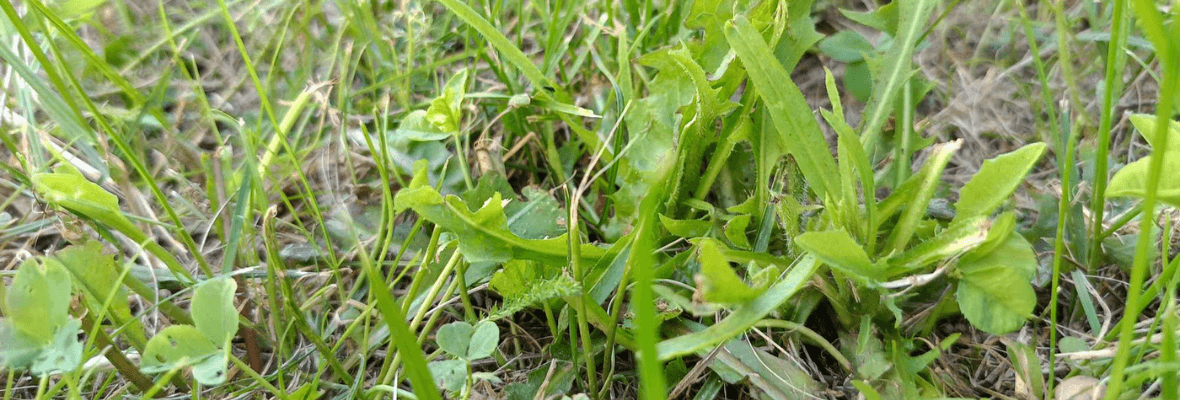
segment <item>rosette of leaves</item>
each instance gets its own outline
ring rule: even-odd
[[[1018,329],[1031,314],[1037,300],[1031,284],[1038,262],[1031,245],[1016,231],[1015,215],[1011,210],[991,216],[1012,194],[1046,149],[1045,143],[1035,143],[984,162],[980,170],[960,191],[954,219],[946,227],[937,227],[931,236],[914,239],[913,226],[907,227],[907,215],[922,215],[942,169],[957,145],[936,147],[923,170],[909,179],[879,206],[884,210],[902,214],[900,221],[888,234],[897,247],[887,247],[880,253],[857,242],[847,231],[840,229],[809,232],[796,238],[796,244],[822,261],[840,274],[867,288],[885,290],[922,285],[945,274],[957,280],[956,296],[960,312],[975,326],[988,333],[1005,334]],[[922,274],[926,268],[936,264],[940,266],[934,273]],[[926,221],[919,218],[911,220],[913,225]],[[910,230],[909,237],[900,232]],[[897,211],[904,204],[907,210]]]

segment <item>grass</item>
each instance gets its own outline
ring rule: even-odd
[[[561,0],[339,2],[335,1],[112,2],[0,2],[3,13],[0,206],[0,364],[4,398],[594,398],[1069,398],[1066,392],[1100,386],[1106,398],[1177,398],[1175,208],[1180,206],[1180,188],[1173,178],[1180,32],[1176,10],[1145,1],[1027,3],[790,1],[584,2]]]

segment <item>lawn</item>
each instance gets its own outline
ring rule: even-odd
[[[255,399],[906,399],[933,398],[1063,399],[1180,399],[1180,313],[1177,308],[1180,255],[1180,6],[1160,1],[758,0],[503,0],[217,1],[0,0],[0,160],[0,399],[251,398]]]

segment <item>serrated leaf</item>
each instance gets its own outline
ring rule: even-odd
[[[984,161],[980,169],[960,190],[959,199],[955,204],[956,212],[955,220],[979,216],[987,216],[1011,196],[1017,187],[1023,182],[1025,177],[1039,159],[1047,147],[1046,143],[1032,143],[1012,152]]]
[[[891,271],[885,275],[889,276],[923,267],[934,262],[961,255],[981,245],[986,241],[991,224],[987,217],[978,216],[954,223],[933,237],[905,252],[891,256],[888,260]]]
[[[195,290],[191,301],[190,310],[195,327],[207,338],[215,343],[220,347],[224,348],[237,332],[239,324],[239,315],[233,304],[237,286],[236,282],[229,278],[220,278],[202,283]]]
[[[59,262],[50,258],[31,258],[24,261],[19,268],[6,294],[7,320],[17,330],[44,345],[53,342],[55,333],[69,320],[69,304],[72,293],[69,274]]]
[[[799,167],[816,193],[827,194],[839,189],[836,165],[817,123],[801,92],[791,79],[789,74],[777,60],[757,30],[743,17],[739,16],[725,26],[726,38],[745,66],[754,87],[771,115],[773,123],[789,153],[795,157]]]
[[[415,166],[415,175],[410,186],[399,191],[394,200],[396,212],[400,212],[406,209],[412,209],[422,217],[455,234],[459,241],[459,250],[469,262],[505,262],[511,259],[527,259],[563,266],[567,261],[568,245],[565,235],[550,239],[524,239],[512,233],[508,229],[500,194],[495,192],[480,208],[472,213],[460,198],[452,195],[444,197],[428,184],[426,177],[426,163],[418,162]],[[579,250],[584,260],[595,261],[606,253],[600,248],[585,243]]]
[[[898,94],[906,81],[909,80],[914,70],[912,56],[916,45],[937,2],[933,0],[902,1],[897,7],[898,22],[895,31],[891,31],[894,42],[881,60],[881,66],[870,99],[865,108],[861,132],[862,142],[866,144],[866,150],[872,153],[881,129],[893,109]]]
[[[504,268],[493,276],[489,284],[494,291],[502,296],[504,300],[500,307],[489,315],[488,319],[493,321],[513,314],[525,308],[553,300],[582,293],[581,288],[569,275],[562,275],[558,269],[544,268],[531,261],[521,260],[512,260],[505,264]]]
[[[738,277],[731,267],[728,260],[721,252],[715,240],[705,239],[700,241],[698,245],[699,251],[698,257],[701,265],[700,273],[695,276],[698,291],[703,299],[708,302],[728,304],[740,304],[750,301],[765,292],[766,286],[755,288],[749,286]]]
[[[457,321],[443,326],[439,328],[436,334],[436,341],[440,349],[455,357],[466,358],[474,331],[474,327],[467,322]]]
[[[1036,270],[1037,262],[1035,254],[1030,244],[1021,235],[1010,235],[1004,244],[985,255],[961,259],[958,267],[962,273],[957,292],[957,297],[961,312],[973,325],[988,333],[1000,335],[1017,330],[1031,314],[1036,304],[1036,295],[1030,283]]]
[[[466,354],[466,359],[471,360],[476,360],[485,358],[491,356],[496,349],[499,342],[499,330],[497,324],[491,321],[486,320],[477,324],[473,333],[472,333]]]
[[[845,273],[858,277],[860,281],[869,280],[877,281],[885,278],[883,266],[875,264],[871,261],[861,245],[857,244],[853,238],[845,231],[841,230],[807,232],[795,238],[795,242],[803,249],[830,266]]]
[[[175,368],[191,366],[202,362],[207,358],[216,355],[221,352],[217,345],[196,328],[190,325],[172,325],[163,330],[149,340],[142,356],[141,370],[146,373],[156,373],[165,372]]]
[[[897,31],[898,19],[898,10],[897,3],[888,3],[871,11],[863,12],[840,9],[839,12],[851,20],[866,26],[874,28],[882,32],[892,34]]]

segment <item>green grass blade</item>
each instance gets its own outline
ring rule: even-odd
[[[695,353],[704,348],[724,342],[744,332],[785,302],[809,281],[819,262],[812,256],[803,256],[780,280],[758,297],[734,310],[732,314],[703,330],[662,341],[658,346],[659,360],[666,360]]]
[[[900,1],[898,13],[900,17],[897,31],[894,35],[894,41],[883,62],[881,73],[873,87],[872,95],[867,106],[861,130],[861,138],[867,152],[871,155],[875,150],[881,128],[887,120],[889,110],[893,110],[893,104],[899,92],[912,73],[912,55],[937,0]]]
[[[1150,0],[1135,0],[1133,9],[1139,21],[1139,25],[1156,48],[1156,54],[1162,72],[1155,125],[1158,147],[1153,147],[1148,174],[1146,195],[1142,202],[1143,220],[1154,220],[1157,200],[1157,191],[1160,184],[1168,137],[1166,130],[1170,123],[1173,110],[1174,93],[1177,89],[1177,80],[1180,76],[1180,44],[1177,40],[1180,36],[1180,24],[1173,23],[1171,33],[1165,26],[1164,17],[1156,7],[1155,2]],[[1105,399],[1114,400],[1121,395],[1132,346],[1131,341],[1139,314],[1137,305],[1140,300],[1142,287],[1148,271],[1152,241],[1149,235],[1141,234],[1137,240],[1135,256],[1133,260],[1126,304],[1135,307],[1126,309],[1120,323],[1118,347],[1111,369],[1110,382]]]

